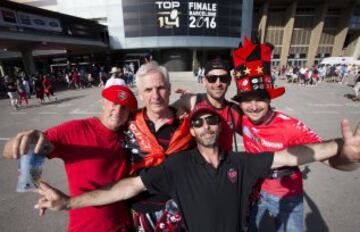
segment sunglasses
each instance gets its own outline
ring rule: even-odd
[[[220,82],[224,83],[228,83],[230,80],[229,75],[207,75],[206,78],[209,83],[215,83],[219,78],[220,80]]]
[[[220,119],[219,117],[215,115],[213,115],[203,118],[197,118],[193,119],[191,123],[192,127],[197,128],[199,128],[203,126],[204,125],[204,121],[206,121],[207,125],[218,125],[219,121],[220,123]]]

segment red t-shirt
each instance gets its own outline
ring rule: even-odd
[[[78,73],[77,72],[73,72],[72,75],[72,80],[76,82],[79,82],[80,79]]]
[[[46,132],[47,137],[54,145],[55,149],[47,156],[50,158],[61,158],[64,162],[68,179],[69,189],[72,196],[78,195],[84,192],[90,191],[119,180],[127,176],[128,170],[127,156],[121,145],[123,138],[122,131],[115,132],[108,129],[96,118],[88,118],[90,119],[77,120],[71,121],[49,129]],[[94,207],[89,207],[78,209],[70,210],[68,231],[94,231],[101,232],[118,231],[120,228],[129,223],[129,212],[126,202],[118,202],[109,205]]]
[[[49,80],[47,79],[43,79],[42,82],[43,88],[46,88],[44,89],[49,88],[51,87],[51,84]]]
[[[244,115],[242,120],[243,126],[243,139],[245,150],[252,153],[258,153],[266,151],[279,151],[295,145],[320,142],[322,140],[317,134],[304,125],[301,121],[276,111],[274,117],[268,124],[255,125]],[[261,190],[270,194],[278,196],[295,196],[303,193],[302,174],[298,169],[293,175],[279,179],[264,179],[261,183]]]

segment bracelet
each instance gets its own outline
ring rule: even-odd
[[[337,153],[335,154],[339,155],[340,154],[344,144],[344,140],[340,138],[338,138],[334,140],[337,144]]]

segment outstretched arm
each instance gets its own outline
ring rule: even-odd
[[[67,210],[91,206],[96,206],[110,204],[119,201],[125,200],[137,195],[139,193],[146,190],[146,189],[140,177],[133,177],[131,178],[127,178],[110,185],[101,188],[96,190],[85,193],[75,197],[70,197],[65,194],[59,190],[50,186],[44,182],[40,184],[38,192],[41,196],[38,202],[34,207],[40,210],[41,216],[47,208],[53,211]]]
[[[336,139],[320,143],[303,145],[291,147],[285,150],[275,152],[274,157],[272,168],[276,168],[286,166],[296,166],[316,161],[323,161],[331,158],[337,156],[338,165],[349,167],[350,166],[352,170],[360,166],[360,126],[359,124],[354,134],[351,130],[348,120],[343,120],[341,124],[343,139]]]

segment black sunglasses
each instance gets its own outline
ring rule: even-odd
[[[221,80],[219,81],[223,83],[227,83],[231,80],[230,79],[229,75],[207,75],[206,78],[209,83],[214,83],[219,79]]]
[[[199,128],[203,126],[205,120],[208,126],[209,125],[216,125],[220,122],[220,118],[219,117],[215,115],[213,115],[203,118],[197,118],[193,119],[191,123],[192,127]]]

